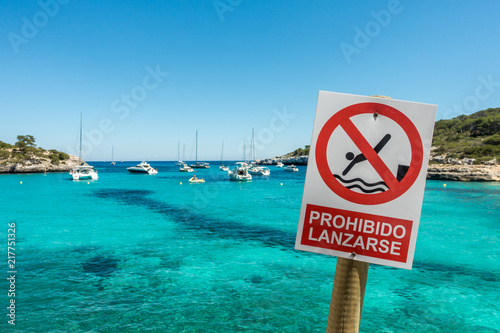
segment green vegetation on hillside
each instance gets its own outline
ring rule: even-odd
[[[69,155],[55,150],[51,150],[47,151],[40,147],[36,147],[35,138],[31,135],[18,135],[17,138],[18,141],[13,145],[0,141],[0,163],[4,165],[21,163],[30,160],[50,160],[52,164],[58,164],[62,161],[69,159]]]
[[[433,142],[434,149],[432,154],[439,155],[445,155],[449,158],[471,158],[476,159],[476,163],[484,162],[495,158],[500,161],[500,108],[491,108],[468,115],[463,115],[447,120],[440,120],[436,122],[434,131]]]
[[[293,157],[308,156],[309,154],[310,146],[308,145],[306,145],[305,148],[299,148],[292,152],[287,154],[286,156],[289,157]]]

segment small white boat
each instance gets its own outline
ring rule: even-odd
[[[270,174],[270,169],[266,167],[254,165],[248,169],[248,172],[253,175],[265,176],[269,176]]]
[[[205,180],[204,179],[200,179],[196,177],[196,175],[193,176],[193,177],[189,179],[189,183],[205,183]]]
[[[146,162],[142,162],[137,165],[136,166],[127,168],[128,171],[132,173],[141,173],[146,174],[153,175],[158,173],[158,170],[152,167]]]
[[[291,172],[298,172],[299,170],[296,166],[292,164],[293,165],[291,165],[284,167],[284,171]]]
[[[222,165],[219,167],[221,171],[228,171],[229,169],[229,167],[224,165]]]
[[[177,155],[178,159],[177,163],[175,165],[177,166],[181,166],[185,163],[180,159],[180,142],[178,142],[178,151]]]
[[[243,162],[238,162],[237,161],[236,166],[233,170],[229,171],[228,170],[229,179],[233,181],[250,181],[252,180],[252,176],[248,172],[248,167],[247,163]]]
[[[187,165],[188,164],[183,163],[179,170],[181,172],[194,172],[194,169]]]
[[[71,177],[72,176],[73,180],[96,180],[98,179],[98,175],[97,170],[94,170],[93,166],[90,166],[86,165],[84,166],[76,166],[70,173]]]
[[[277,168],[283,168],[284,166],[285,165],[281,162],[278,162],[276,165]]]

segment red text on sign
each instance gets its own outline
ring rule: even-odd
[[[411,235],[412,221],[344,210],[308,204],[306,208],[305,220],[303,226],[301,244],[309,246],[350,253],[399,262],[406,262]]]

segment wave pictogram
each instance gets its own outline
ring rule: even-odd
[[[360,178],[346,179],[342,178],[340,175],[334,174],[332,175],[339,180],[347,189],[351,189],[356,188],[363,192],[363,193],[367,193],[384,192],[390,188],[387,185],[384,181],[373,183],[369,183]],[[363,185],[357,184],[353,184],[351,183],[360,182]],[[347,184],[352,184],[353,185],[345,185]]]

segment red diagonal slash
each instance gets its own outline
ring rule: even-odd
[[[390,189],[394,186],[397,186],[398,182],[396,178],[378,154],[368,142],[361,133],[352,122],[350,118],[346,118],[341,124],[342,127],[361,152],[366,158]]]

